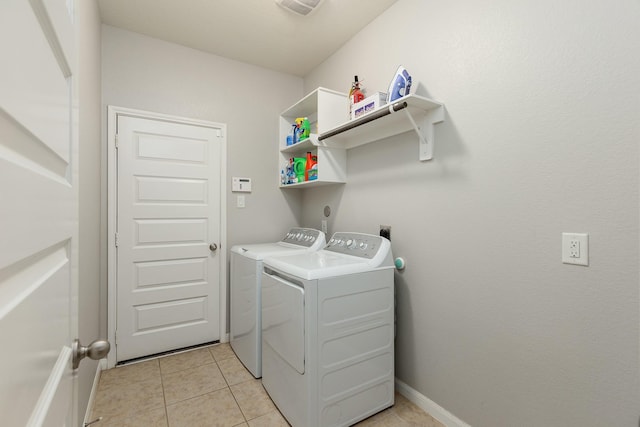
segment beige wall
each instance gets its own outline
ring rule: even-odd
[[[393,254],[406,258],[406,271],[397,274],[397,378],[472,426],[638,426],[640,394],[639,366],[638,161],[640,95],[640,5],[636,0],[604,1],[499,0],[495,2],[400,0],[305,79],[305,94],[319,85],[346,92],[355,73],[369,92],[384,91],[400,63],[412,73],[417,93],[446,103],[446,122],[437,126],[434,161],[419,163],[416,135],[406,134],[349,151],[347,185],[307,190],[303,199],[303,224],[319,227],[324,204],[333,206],[330,229],[376,233],[380,224],[391,224]],[[561,264],[561,232],[589,232],[590,267]]]
[[[100,236],[101,200],[100,190],[101,134],[101,106],[100,39],[101,25],[98,7],[94,0],[87,0],[78,3],[78,54],[79,142],[79,311],[79,337],[82,344],[87,345],[97,338],[106,339],[106,335],[100,333],[100,288],[101,244]],[[86,358],[80,366],[78,372],[78,419],[83,420],[94,379],[98,362]]]
[[[283,193],[278,187],[278,114],[302,97],[302,79],[231,60],[108,26],[102,26],[102,105],[105,118],[107,104],[211,121],[227,124],[227,222],[227,252],[233,244],[276,241],[292,226],[299,225],[301,193]],[[246,208],[236,208],[236,195],[230,192],[231,176],[252,177],[252,192],[246,194]]]

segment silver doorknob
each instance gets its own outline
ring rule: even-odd
[[[218,248],[217,244],[213,243],[209,246],[210,251],[214,252],[214,250],[215,252]]]
[[[82,346],[79,339],[75,339],[72,346],[73,360],[73,369],[77,369],[81,360],[87,357],[94,360],[98,360],[103,358],[110,352],[110,343],[105,340],[95,340],[88,346]]]

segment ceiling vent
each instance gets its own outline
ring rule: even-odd
[[[306,16],[319,7],[324,0],[274,0],[277,4],[285,9],[295,13],[299,15]]]

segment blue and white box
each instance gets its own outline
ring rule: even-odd
[[[374,94],[355,104],[352,110],[352,120],[359,117],[371,112],[384,105],[387,103],[387,94],[382,92],[376,92]]]

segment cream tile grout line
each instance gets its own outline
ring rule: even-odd
[[[231,386],[228,381],[226,377],[222,371],[218,365],[218,369],[219,368],[224,379],[226,383],[230,393],[231,394],[243,417],[244,421],[247,425],[249,420],[248,420],[241,406],[231,388]],[[217,365],[218,363],[218,362],[210,347],[210,352]],[[243,423],[241,423],[237,425],[241,425]]]
[[[244,422],[248,424],[248,422],[247,418],[242,410],[242,408],[237,400],[236,396],[235,395],[231,389],[230,386],[228,387],[231,394],[238,407],[239,408],[244,420]],[[226,377],[225,380],[226,382]]]
[[[159,358],[157,360],[158,365],[158,369],[160,377],[161,386],[163,395],[164,407],[164,411],[165,415],[166,425],[170,427],[170,423],[168,413],[167,403],[166,398],[166,394],[164,390],[164,380],[162,374],[162,369]]]
[[[218,361],[213,353],[212,348],[213,347],[209,347],[209,351],[216,364],[222,375],[224,380],[227,385],[226,389],[227,388],[232,396],[242,415],[245,423],[249,423],[248,422],[244,413],[232,390],[231,391],[230,385],[224,373],[218,364]]]
[[[172,427],[168,415],[168,407],[169,405],[166,399],[166,395],[164,392],[164,383],[162,365],[160,362],[161,357],[157,357],[157,361],[159,365],[159,369],[163,393],[165,415],[168,427]],[[175,373],[211,364],[215,364],[218,369],[220,369],[216,358],[211,350],[211,347],[205,347],[214,361],[189,368],[180,369],[171,373]],[[245,421],[247,421],[229,386],[229,384],[221,369],[220,371],[227,387],[225,387],[215,391],[223,390],[227,388],[236,402]],[[210,391],[199,395],[193,396],[171,403],[172,406],[188,400],[206,395],[212,392]],[[177,354],[182,354],[187,353],[192,350],[187,351],[178,353]],[[167,357],[171,357],[175,354],[164,356]]]
[[[244,419],[244,423],[248,424],[250,420],[254,420],[260,416],[256,417],[250,419],[248,418],[233,391],[222,369],[220,369],[224,379],[227,384],[227,387],[238,407]],[[252,378],[233,385],[237,385],[251,381],[256,378]],[[215,357],[212,351],[210,350],[212,356],[216,362],[217,365],[218,361]],[[236,357],[235,355],[222,360],[230,359]],[[211,349],[213,347],[213,346],[209,348]],[[243,365],[243,369],[245,369]]]
[[[249,423],[249,418],[245,411],[236,397],[231,387],[229,380],[221,368],[219,362],[233,358],[233,356],[225,357],[219,361],[215,358],[210,349],[208,349],[209,354],[211,354],[213,361],[189,368],[180,369],[173,372],[179,372],[211,364],[214,363],[219,370],[227,386],[219,390],[227,389],[234,399],[243,417],[243,423]],[[165,414],[167,418],[167,422],[169,425],[168,408],[168,403],[166,400],[166,396],[164,392],[164,380],[162,377],[163,372],[161,367],[160,358],[158,358],[159,368],[161,379],[161,384],[163,388],[163,393]],[[178,402],[171,403],[174,404],[205,395],[211,392],[207,392],[199,395],[186,398]],[[250,381],[249,379],[236,384],[237,385]]]

